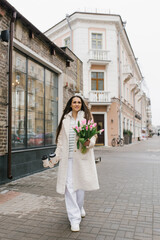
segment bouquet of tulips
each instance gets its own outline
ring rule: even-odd
[[[87,140],[92,138],[95,135],[99,133],[100,135],[104,130],[104,129],[97,131],[97,127],[96,129],[97,124],[93,122],[93,120],[87,122],[85,118],[84,120],[81,121],[81,124],[79,120],[78,122],[78,126],[76,126],[73,128],[76,133],[78,137],[77,144],[77,149],[79,149],[80,148],[80,144],[81,144],[81,151],[82,153],[86,153],[87,151],[87,149],[85,145],[84,145]]]

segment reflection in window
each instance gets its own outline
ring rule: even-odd
[[[28,145],[31,146],[37,146],[44,145],[44,94],[44,68],[40,66],[36,63],[30,60],[28,60],[28,68],[29,72],[28,77],[28,114],[27,118],[30,123],[28,127],[27,131],[28,139],[27,137]],[[30,137],[33,136],[35,137]]]
[[[14,52],[14,69],[13,73],[12,94],[13,99],[12,102],[12,148],[21,148],[41,146],[50,145],[55,144],[55,134],[58,123],[58,79],[56,74],[46,69],[42,66],[32,60],[28,60],[23,56],[16,52]]]
[[[13,57],[14,61],[13,68],[13,72],[12,91],[12,147],[15,148],[23,148],[24,146],[25,140],[24,142],[25,134],[25,99],[26,79],[26,59],[22,56],[19,54],[14,52]]]
[[[46,69],[45,76],[45,93],[46,91],[45,98],[45,114],[46,118],[45,125],[45,130],[46,134],[45,137],[46,145],[53,144],[55,141],[55,136],[56,130],[58,123],[57,121],[58,119],[57,111],[58,107],[58,82],[57,75],[47,70]]]

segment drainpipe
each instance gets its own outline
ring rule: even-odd
[[[134,109],[134,115],[133,119],[134,131],[134,139],[136,139],[135,132],[135,88],[133,93],[134,99],[134,103],[133,101]]]
[[[142,124],[143,122],[142,122],[142,110],[143,108],[142,108],[142,105],[143,103],[142,103],[142,100],[143,100],[143,95],[141,99],[141,133],[140,136],[142,136]],[[140,89],[141,89],[141,92],[142,92],[142,82],[144,80],[144,77],[143,76],[141,82],[140,82]],[[141,93],[142,94],[142,93]]]
[[[69,20],[69,14],[66,14],[66,18],[68,25],[70,29],[70,50],[72,50],[72,30]]]
[[[13,42],[14,28],[14,24],[16,17],[17,12],[13,12],[13,14],[10,23],[10,34],[9,51],[9,76],[8,93],[8,158],[7,173],[7,177],[10,179],[12,179],[11,166],[11,153],[12,135],[11,137],[12,131],[12,64],[13,46]]]
[[[119,135],[121,139],[122,135],[122,129],[121,125],[122,119],[121,121],[122,116],[121,118],[122,112],[122,95],[121,86],[122,88],[121,84],[122,86],[121,71],[121,61],[120,46],[120,35],[125,28],[126,24],[126,22],[122,22],[122,27],[119,29],[118,34],[118,59],[119,75],[119,99],[120,103],[119,110]]]

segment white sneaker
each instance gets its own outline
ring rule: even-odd
[[[71,226],[71,231],[76,232],[80,231],[80,229],[79,224],[74,224],[72,225]]]
[[[83,219],[86,215],[86,213],[83,207],[82,207],[81,212],[81,216]]]

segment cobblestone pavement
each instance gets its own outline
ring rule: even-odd
[[[155,136],[151,139],[141,142],[134,143],[126,146],[113,148],[109,147],[95,147],[95,156],[102,156],[102,160],[97,166],[100,184],[100,190],[90,192],[86,192],[85,201],[85,209],[87,213],[86,217],[82,220],[80,232],[74,233],[71,232],[65,209],[64,196],[57,194],[55,190],[56,182],[57,168],[46,170],[42,172],[34,174],[0,186],[0,240],[67,240],[65,239],[89,240],[160,240],[160,137]]]

